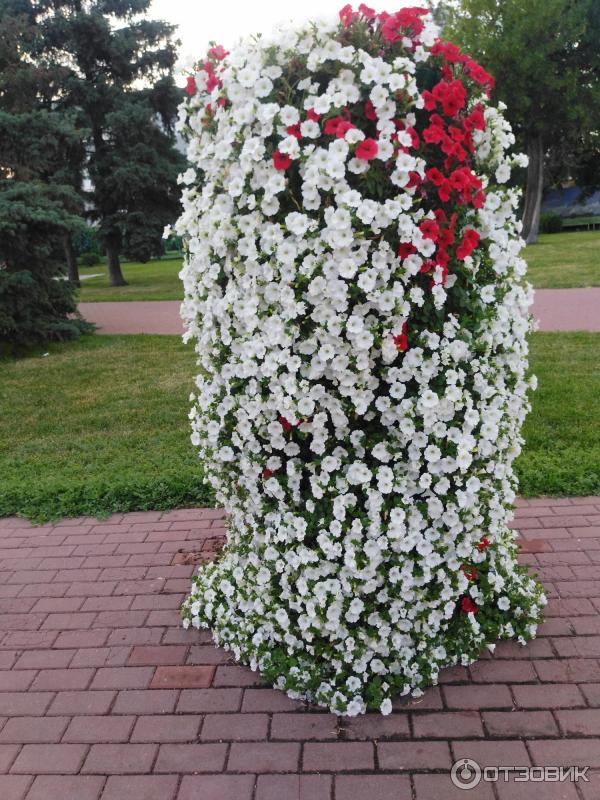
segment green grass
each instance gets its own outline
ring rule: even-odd
[[[0,442],[6,443],[0,454],[0,516],[17,513],[40,520],[82,514],[94,515],[136,509],[162,509],[210,502],[210,494],[202,484],[202,470],[189,439],[189,399],[195,372],[195,355],[191,346],[185,348],[178,337],[146,336],[88,336],[75,343],[52,346],[46,358],[40,355],[1,364],[0,405],[6,410],[0,417]]]
[[[529,268],[528,278],[536,288],[564,288],[600,286],[600,230],[593,231],[577,231],[540,235],[539,242],[526,247],[524,253]]]
[[[92,267],[80,268],[80,275],[95,275],[102,272],[101,277],[95,277],[82,281],[78,296],[80,302],[130,301],[135,300],[183,300],[182,284],[178,276],[182,261],[179,257],[174,259],[154,260],[146,263],[126,262],[122,263],[122,272],[129,285],[121,287],[110,287],[105,263]]]
[[[531,338],[531,366],[538,379],[538,389],[533,395],[533,409],[526,422],[524,430],[526,445],[517,463],[517,469],[521,482],[520,492],[525,496],[546,495],[577,495],[600,494],[600,333],[536,333]]]
[[[182,345],[177,336],[88,336],[75,343],[54,345],[47,354],[3,363],[0,403],[7,412],[0,416],[0,442],[7,443],[0,453],[0,516],[18,513],[38,520],[77,515],[104,515],[114,511],[171,508],[184,505],[211,503],[211,496],[202,483],[202,468],[189,441],[188,400],[192,388],[196,362],[192,348]],[[550,495],[600,494],[600,333],[535,333],[532,338],[532,366],[540,382],[525,429],[527,444],[518,462],[522,495]]]

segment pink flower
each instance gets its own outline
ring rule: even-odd
[[[195,95],[197,88],[195,78],[194,76],[188,76],[185,90],[188,95],[191,96]]]
[[[375,139],[367,138],[359,143],[355,151],[356,157],[362,160],[372,160],[378,154],[378,145]]]
[[[226,51],[222,45],[218,45],[208,49],[208,56],[220,61],[224,59],[230,52]]]

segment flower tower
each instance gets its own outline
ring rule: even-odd
[[[184,626],[211,627],[216,641],[281,689],[350,716],[374,707],[388,714],[394,695],[423,692],[444,666],[469,663],[497,639],[515,637],[523,643],[534,636],[545,599],[538,584],[519,565],[509,521],[516,488],[512,464],[522,445],[520,430],[528,409],[527,346],[529,290],[515,213],[519,194],[507,185],[513,167],[524,159],[506,153],[515,140],[499,109],[488,103],[493,78],[454,45],[439,40],[428,12],[417,7],[379,15],[362,4],[356,12],[347,5],[336,19],[249,38],[229,53],[215,46],[190,78],[179,124],[189,139],[190,169],[184,174],[184,211],[176,227],[189,248],[183,271],[186,338],[195,341],[199,368],[191,415],[193,437],[217,500],[228,511],[229,539],[220,559],[201,568],[182,610]]]

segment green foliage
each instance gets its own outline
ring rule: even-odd
[[[98,253],[92,251],[83,253],[79,258],[78,262],[81,266],[86,267],[92,267],[97,265],[101,263],[101,259]]]
[[[0,451],[0,515],[21,514],[40,521],[63,516],[105,515],[115,511],[174,508],[178,506],[212,504],[212,495],[202,483],[202,468],[189,441],[188,398],[195,353],[176,337],[156,336],[88,336],[75,343],[50,345],[50,355],[3,362],[2,402],[7,408],[20,409],[18,414],[0,416],[0,440],[11,444]],[[522,494],[526,496],[600,494],[600,333],[536,334],[532,336],[531,370],[539,377],[539,388],[533,396],[533,411],[525,425],[526,447],[517,462]]]
[[[72,115],[46,111],[41,100],[47,90],[48,78],[46,70],[40,70],[21,57],[19,45],[30,37],[30,28],[24,19],[0,14],[0,352],[17,352],[33,345],[53,340],[76,337],[85,326],[74,315],[76,310],[72,285],[63,279],[62,260],[62,242],[79,224],[79,198],[70,185],[79,170],[83,154],[82,141]],[[5,12],[7,3],[0,2],[0,12]]]
[[[541,233],[558,233],[562,231],[563,225],[562,219],[558,214],[551,212],[547,212],[540,215],[540,224],[539,228]]]
[[[457,0],[445,4],[446,18],[445,36],[454,41],[482,63],[496,78],[495,98],[508,104],[507,115],[524,148],[531,136],[542,136],[548,159],[556,166],[552,177],[557,180],[572,168],[576,154],[590,149],[600,127],[600,4],[595,0],[528,0],[525,10],[522,0]]]

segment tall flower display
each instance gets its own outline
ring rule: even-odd
[[[428,12],[417,7],[379,15],[362,4],[356,12],[346,5],[337,19],[248,39],[230,52],[214,46],[189,80],[180,122],[189,139],[190,168],[184,175],[184,211],[176,228],[188,241],[184,270],[186,338],[195,340],[200,371],[191,414],[192,436],[217,499],[228,510],[229,540],[219,560],[200,569],[182,611],[185,626],[211,627],[216,641],[281,689],[352,716],[373,707],[389,713],[394,695],[421,692],[444,666],[469,663],[498,638],[516,637],[523,643],[534,635],[545,599],[538,584],[517,563],[515,541],[507,525],[516,490],[512,464],[521,447],[520,427],[528,410],[527,346],[529,290],[515,213],[519,194],[507,186],[512,167],[524,159],[506,154],[514,138],[499,109],[488,103],[493,78],[454,45],[439,40]]]

